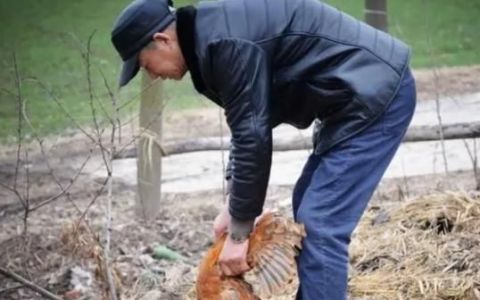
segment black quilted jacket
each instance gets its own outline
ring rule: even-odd
[[[281,123],[287,123],[299,128],[306,128],[316,119],[321,120],[322,126],[314,152],[320,154],[365,128],[380,115],[395,95],[409,59],[409,49],[404,43],[353,18],[324,3],[314,0],[226,0],[200,2],[197,6],[180,8],[177,12],[177,29],[181,48],[186,60],[195,88],[201,93],[224,108],[227,121],[232,133],[231,166],[232,187],[230,197],[230,214],[240,220],[251,220],[262,212],[270,171],[272,150],[272,128]]]

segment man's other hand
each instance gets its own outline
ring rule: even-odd
[[[249,241],[248,239],[240,243],[233,241],[228,235],[219,258],[219,265],[220,269],[224,275],[229,276],[234,276],[239,275],[249,270],[250,268],[247,263],[247,256]]]

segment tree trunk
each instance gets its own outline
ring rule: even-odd
[[[160,207],[161,193],[161,160],[162,154],[160,146],[161,141],[162,121],[162,111],[163,107],[162,98],[162,80],[152,81],[147,73],[142,72],[142,85],[140,109],[140,120],[139,118],[141,136],[138,142],[137,148],[142,150],[138,152],[137,167],[137,194],[135,211],[137,215],[145,220],[153,219],[156,215]]]
[[[365,0],[365,21],[370,25],[385,32],[388,32],[387,8],[387,0]]]
[[[223,137],[223,143],[219,137],[203,137],[205,138],[188,139],[166,142],[161,145],[165,155],[170,155],[200,151],[213,151],[226,150],[230,149],[229,141],[230,137]],[[444,135],[444,139],[457,139],[476,138],[480,137],[480,122],[462,123],[443,126]],[[311,136],[300,136],[298,135],[293,138],[284,138],[278,137],[273,140],[273,151],[285,151],[311,149],[312,147]],[[416,142],[440,140],[440,132],[438,126],[417,126],[409,128],[403,142]],[[128,148],[124,152],[116,154],[116,159],[136,157],[137,153],[136,148]]]

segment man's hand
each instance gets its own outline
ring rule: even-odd
[[[241,243],[233,241],[228,234],[219,259],[219,267],[223,274],[227,276],[233,276],[241,274],[249,270],[250,268],[246,261],[249,241],[247,240]],[[213,226],[214,234],[217,239],[221,237],[226,232],[227,232],[232,221],[229,211],[228,201],[215,219]],[[261,216],[256,218],[255,223],[265,214],[271,210],[264,210]]]
[[[228,210],[228,201],[227,203],[222,209],[218,216],[215,218],[213,226],[214,234],[216,239],[220,238],[224,232],[226,232],[230,223],[231,217]]]
[[[241,243],[235,242],[231,240],[230,236],[227,236],[225,243],[219,258],[219,265],[220,269],[224,275],[228,276],[232,276],[239,275],[249,270],[250,268],[247,263],[246,259],[248,250],[249,241],[248,239]]]

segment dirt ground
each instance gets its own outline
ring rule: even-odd
[[[82,133],[75,132],[68,135],[51,137],[45,140],[43,154],[38,143],[34,142],[21,148],[28,149],[28,160],[24,150],[20,151],[21,162],[17,164],[17,146],[5,146],[0,149],[0,267],[6,268],[59,295],[66,295],[72,299],[101,299],[104,278],[94,276],[98,261],[105,258],[97,251],[96,242],[103,243],[107,192],[102,182],[90,178],[85,172],[77,172],[85,160],[102,160],[100,153]],[[212,241],[212,226],[214,218],[222,205],[223,195],[220,190],[197,193],[169,193],[162,196],[162,207],[155,221],[144,222],[135,218],[133,207],[135,200],[135,188],[120,182],[113,182],[113,211],[111,253],[120,283],[123,299],[183,299],[183,295],[192,287],[195,274],[195,266]],[[417,196],[448,189],[472,190],[476,187],[472,171],[450,173],[448,178],[441,176],[423,176],[383,180],[371,201],[371,207],[377,207],[389,203],[403,203]],[[432,100],[437,97],[451,97],[480,91],[480,66],[438,69],[435,74],[430,70],[415,70],[420,101]],[[172,114],[165,117],[164,139],[217,135],[227,128],[220,129],[218,109],[209,108]],[[0,275],[0,299],[44,299],[40,295],[9,278]],[[291,215],[289,200],[292,190],[292,186],[269,186],[266,206],[278,210],[287,215]],[[166,246],[182,255],[185,259],[174,261],[152,258],[154,249],[158,246]],[[27,198],[30,209],[60,192],[59,184],[68,188],[68,192],[49,204],[36,208],[25,217],[24,206]],[[72,230],[71,225],[81,219],[85,220],[78,231]],[[122,139],[131,140],[132,132],[125,128]],[[82,292],[78,295],[73,294],[74,287]],[[17,194],[11,191],[16,186]]]

